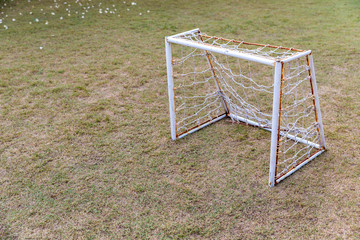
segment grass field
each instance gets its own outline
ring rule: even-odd
[[[236,1],[140,0],[134,5],[120,1],[101,1],[103,9],[116,5],[116,14],[100,14],[98,10],[88,11],[83,19],[81,14],[66,15],[64,1],[58,0],[60,6],[52,16],[54,1],[1,1],[2,10],[8,16],[0,28],[0,239],[285,239],[360,239],[360,233],[360,32],[360,0],[302,1]],[[222,121],[176,142],[170,140],[164,42],[164,36],[192,29],[196,27],[211,35],[313,50],[328,151],[274,188],[267,186],[270,134],[266,131]],[[72,8],[79,7],[74,0],[68,0]],[[100,0],[92,0],[92,4],[99,4]],[[82,0],[83,6],[89,2]]]

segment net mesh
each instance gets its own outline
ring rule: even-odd
[[[273,67],[250,61],[180,45],[174,44],[172,56],[176,118],[176,125],[177,137],[226,113],[234,121],[239,121],[270,130],[272,123],[272,108],[274,89]],[[280,119],[276,174],[276,178],[279,178],[306,159],[317,152],[320,145],[320,136],[314,106],[314,97],[312,92],[309,66],[306,56],[282,65],[282,83]],[[180,37],[188,40],[252,54],[270,59],[287,58],[299,52],[301,50],[258,44],[250,44],[243,41],[228,40],[197,33],[185,35]]]
[[[314,97],[311,86],[310,68],[306,57],[303,57],[290,62],[283,66],[282,75],[282,98],[280,116],[280,132],[277,167],[277,176],[281,177],[300,163],[314,154],[319,151],[320,145],[320,133],[319,126],[317,122],[314,104]]]
[[[222,103],[215,84],[212,71],[208,63],[205,52],[198,49],[186,48],[181,47],[178,51],[174,51],[173,58],[174,85],[176,114],[176,123],[177,135],[180,135],[225,113]],[[178,50],[175,46],[174,49]]]

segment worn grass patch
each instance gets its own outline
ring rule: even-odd
[[[356,239],[360,237],[360,154],[359,149],[360,129],[360,67],[360,3],[356,1],[184,1],[150,1],[137,1],[138,10],[119,10],[121,16],[88,12],[84,21],[77,17],[49,21],[49,26],[29,24],[29,15],[9,25],[9,29],[0,31],[0,238],[73,239]],[[222,121],[174,143],[170,139],[164,45],[164,36],[191,29],[197,27],[209,34],[255,42],[275,44],[313,50],[325,130],[329,151],[271,190],[267,185],[270,133],[257,129]],[[3,10],[9,15],[32,11],[25,1]],[[52,1],[33,2],[36,8],[48,9]],[[110,6],[114,1],[101,1]],[[137,14],[150,9],[150,14]]]

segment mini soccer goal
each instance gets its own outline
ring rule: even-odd
[[[195,29],[165,38],[168,87],[171,130],[171,137],[174,141],[226,117],[230,117],[235,122],[240,122],[267,130],[271,132],[270,166],[269,173],[269,186],[273,186],[325,151],[325,140],[312,55],[310,50],[306,51],[297,49],[225,39],[220,37],[211,36],[201,33],[199,29]]]

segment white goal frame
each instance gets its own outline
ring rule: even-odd
[[[172,140],[179,139],[226,117],[230,117],[237,120],[253,126],[259,127],[271,132],[270,166],[269,169],[269,186],[272,187],[287,177],[318,156],[326,150],[324,133],[317,87],[313,59],[311,50],[304,51],[295,49],[297,52],[289,56],[282,58],[271,58],[264,56],[221,47],[208,44],[204,42],[195,42],[181,37],[189,34],[200,33],[200,29],[194,29],[189,31],[170,36],[165,37],[165,43],[167,71],[168,91],[170,116],[171,136]],[[176,111],[175,107],[172,56],[172,44],[177,44],[210,52],[229,56],[274,67],[273,74],[273,96],[271,128],[265,127],[258,123],[240,116],[235,115],[224,106],[225,113],[201,124],[179,135],[176,133]],[[302,57],[306,57],[308,63],[310,84],[312,95],[316,122],[318,125],[318,130],[320,137],[320,144],[309,141],[287,133],[286,137],[293,140],[316,148],[316,152],[304,159],[286,173],[280,177],[276,178],[276,169],[278,157],[279,145],[279,140],[282,135],[279,125],[281,116],[282,82],[282,69],[284,64]],[[259,46],[267,46],[274,47],[274,46],[259,44],[252,44]],[[209,57],[209,63],[211,66],[211,61]],[[220,87],[217,82],[218,91]],[[293,50],[289,48],[282,48],[285,49]]]

